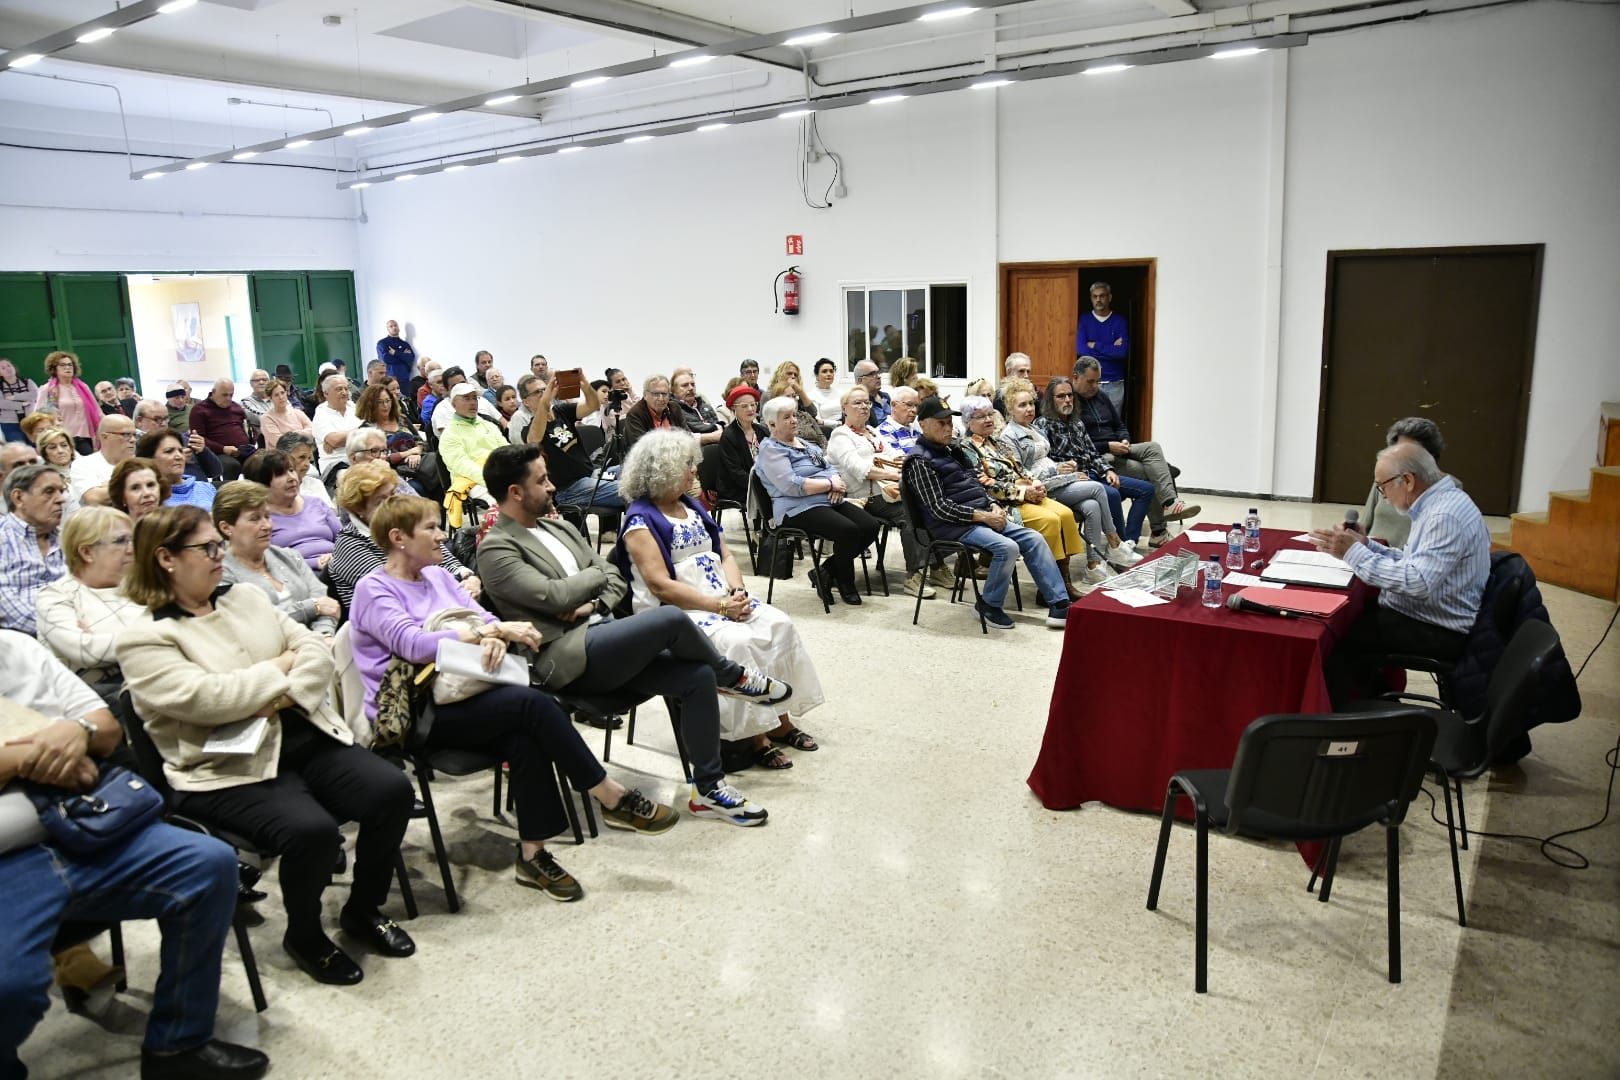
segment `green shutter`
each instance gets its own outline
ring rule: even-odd
[[[273,373],[278,364],[288,364],[299,386],[313,386],[316,368],[334,357],[346,360],[351,377],[362,378],[361,372],[353,276],[351,272],[267,273],[249,274],[254,320],[254,332],[259,366]]]
[[[120,274],[68,274],[0,273],[0,355],[10,358],[24,376],[43,382],[43,358],[54,350],[72,351],[80,357],[84,381],[91,383],[127,376],[138,379],[132,324],[125,281]]]

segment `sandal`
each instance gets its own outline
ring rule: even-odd
[[[775,745],[764,747],[754,751],[754,763],[759,766],[771,770],[781,770],[793,768],[793,763],[783,751]]]
[[[794,727],[786,735],[769,734],[770,741],[779,746],[787,746],[800,751],[811,752],[818,750],[819,746],[812,736],[798,728]]]

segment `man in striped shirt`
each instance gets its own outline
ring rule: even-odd
[[[1452,662],[1462,655],[1480,607],[1490,569],[1490,537],[1480,511],[1452,478],[1442,472],[1428,451],[1418,444],[1398,443],[1378,453],[1373,479],[1381,497],[1410,518],[1412,525],[1405,550],[1390,547],[1341,526],[1311,532],[1311,539],[1322,550],[1343,559],[1360,579],[1381,589],[1378,606],[1361,617],[1330,658],[1326,673],[1335,705],[1366,695],[1363,679],[1370,658],[1393,653],[1424,656]]]

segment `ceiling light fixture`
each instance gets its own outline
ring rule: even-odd
[[[444,114],[433,111],[429,111],[412,116],[410,122],[415,123],[429,121],[438,118]]]
[[[513,163],[525,160],[524,156],[520,155],[509,155],[498,159],[498,164],[506,164]]]
[[[714,131],[727,128],[731,126],[728,122],[713,122],[698,126],[695,130],[701,133]]]
[[[787,46],[802,47],[822,43],[839,35],[835,32],[825,31],[817,31],[798,35],[787,39],[782,43]]]
[[[570,154],[585,151],[587,147],[579,145],[568,145],[560,148],[557,152],[560,154]]]
[[[162,178],[167,173],[164,171],[159,170],[147,172],[143,175],[142,179],[147,180],[153,180]]]
[[[970,14],[979,10],[977,7],[964,5],[934,10],[918,16],[917,21],[924,22],[932,22],[956,18]]]
[[[668,68],[681,68],[700,65],[712,61],[715,57],[710,54],[699,54],[675,59],[668,64]]]
[[[1131,69],[1133,65],[1121,63],[1115,63],[1113,64],[1105,64],[1086,69],[1082,74],[1089,76],[1115,73]]]
[[[494,96],[488,99],[483,103],[487,106],[494,107],[510,103],[519,99],[519,95],[514,93],[507,93]]]
[[[197,171],[206,168],[211,163],[205,162],[193,162],[185,166],[185,171]]]
[[[447,173],[465,170],[468,166],[464,164],[452,164],[444,168],[443,171]]]
[[[345,130],[343,134],[348,137],[355,137],[372,132],[375,128],[362,124]]]
[[[404,173],[394,177],[394,182],[405,182],[413,180],[417,178],[418,174],[412,173]]]
[[[1258,47],[1246,46],[1223,50],[1211,54],[1211,59],[1231,59],[1256,55],[1266,50]]]
[[[44,58],[43,54],[37,53],[28,53],[11,60],[6,67],[13,69],[18,69],[31,66]]]
[[[119,28],[115,27],[102,26],[90,30],[76,37],[75,41],[80,44],[92,44],[110,37]]]
[[[789,119],[800,118],[811,115],[816,111],[814,109],[806,108],[800,108],[782,112],[778,114],[778,118]]]
[[[160,5],[157,10],[159,14],[170,14],[179,12],[195,5],[199,0],[167,0],[169,1]]]
[[[646,134],[629,136],[621,141],[627,144],[638,143],[652,140],[654,136]]]
[[[350,185],[350,190],[357,190],[367,188],[373,185],[370,181],[359,181]]]
[[[872,98],[869,103],[873,105],[881,105],[895,103],[906,99],[910,95],[898,94],[890,94]]]
[[[286,143],[283,148],[289,150],[296,150],[311,145],[312,140],[300,138],[292,140]]]
[[[232,155],[232,160],[238,161],[251,159],[257,156],[258,151],[243,151]]]
[[[604,75],[598,75],[580,79],[575,81],[570,84],[570,88],[585,88],[597,85],[611,81],[612,77]]]
[[[1003,78],[996,78],[994,79],[988,79],[973,83],[970,88],[975,90],[1001,87],[1011,85],[1014,80]]]

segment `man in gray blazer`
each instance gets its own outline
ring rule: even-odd
[[[624,692],[675,697],[681,704],[681,733],[696,786],[688,807],[694,814],[748,827],[766,822],[768,812],[725,781],[720,759],[717,693],[725,693],[772,705],[785,701],[793,692],[787,684],[724,658],[682,610],[667,606],[615,620],[611,612],[626,595],[627,584],[617,568],[599,556],[569,523],[549,517],[554,492],[540,446],[501,446],[490,452],[483,469],[485,487],[500,505],[500,515],[480,545],[477,563],[484,590],[507,618],[528,620],[541,632],[542,644],[532,665],[536,679],[549,690],[586,696]]]

